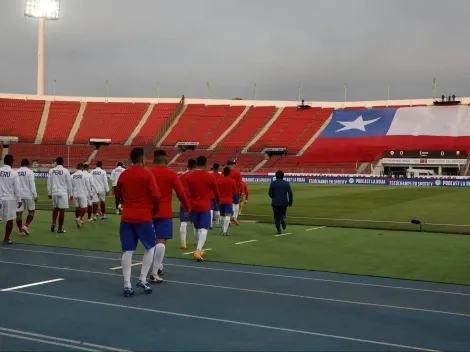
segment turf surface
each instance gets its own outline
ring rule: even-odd
[[[450,223],[466,225],[466,202],[470,194],[467,189],[439,188],[397,188],[370,186],[331,186],[293,185],[295,196],[294,207],[289,209],[290,223],[312,224],[308,226],[290,225],[286,232],[293,234],[275,237],[267,195],[267,184],[251,184],[250,201],[244,212],[252,215],[242,215],[242,219],[254,218],[267,223],[256,223],[244,222],[240,226],[230,228],[229,237],[219,237],[220,230],[214,229],[210,233],[205,247],[213,249],[207,252],[206,260],[313,270],[463,284],[470,284],[468,269],[470,265],[470,237],[453,234],[400,231],[389,231],[382,229],[338,228],[328,226],[312,230],[312,226],[322,222],[308,217],[341,218],[364,220],[407,222],[413,217],[418,217],[422,220],[435,223]],[[120,245],[118,235],[119,217],[112,215],[108,220],[86,224],[80,229],[75,228],[72,214],[66,214],[66,235],[59,235],[50,232],[50,211],[38,211],[31,228],[33,236],[21,238],[14,234],[13,239],[18,243],[120,252]],[[175,237],[167,246],[167,256],[192,259],[192,254],[184,254],[192,251],[192,230],[188,231],[188,250],[179,249],[179,221],[174,219]],[[45,194],[45,180],[38,180],[39,208],[50,209],[50,203]],[[329,220],[334,225],[355,225],[366,226],[370,223]],[[112,205],[112,198],[109,198],[108,208]],[[407,228],[417,228],[407,224]],[[256,240],[240,244],[235,243]]]

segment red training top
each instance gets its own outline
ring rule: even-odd
[[[190,207],[190,203],[188,186],[186,180],[187,182],[187,176],[194,170],[188,170],[188,171],[182,174],[179,178],[180,181],[183,187],[189,207]],[[180,207],[183,207],[184,209],[184,204],[183,204],[180,199]]]
[[[241,194],[245,194],[245,199],[248,200],[249,195],[247,186],[245,182],[243,181],[242,180],[242,185]]]
[[[173,218],[172,201],[173,189],[186,212],[189,212],[189,203],[187,199],[182,185],[177,173],[164,166],[157,165],[150,169],[150,171],[155,178],[158,186],[162,195],[160,200],[160,204],[158,212],[154,218]]]
[[[241,174],[239,170],[235,168],[231,168],[230,173],[230,175],[229,175],[236,183],[238,191],[238,193],[241,193],[242,187],[241,183],[243,182]]]
[[[210,173],[205,170],[198,169],[188,174],[186,180],[188,191],[187,195],[190,200],[191,204],[191,211],[202,212],[209,211],[211,208],[211,196],[210,192],[213,191],[215,200],[218,205],[219,201],[219,191],[216,184],[215,179]]]
[[[213,177],[215,178],[217,184],[218,179],[223,176],[218,172],[212,172]],[[214,194],[212,190],[211,193],[210,191],[211,199],[214,199]]]
[[[230,177],[228,176],[223,176],[217,181],[217,185],[220,193],[220,204],[232,204],[233,202],[233,195],[238,193],[238,192],[235,181]]]
[[[152,213],[157,213],[161,194],[157,184],[151,172],[143,166],[132,166],[121,173],[116,188],[116,197],[124,200],[123,212],[120,221],[130,223],[144,223],[152,220]]]

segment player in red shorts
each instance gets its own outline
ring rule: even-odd
[[[177,173],[171,170],[166,167],[167,159],[165,150],[156,150],[154,153],[154,167],[149,170],[155,178],[161,194],[161,196],[158,213],[153,217],[153,221],[157,243],[154,256],[153,269],[149,278],[149,282],[158,283],[163,281],[160,276],[163,274],[163,267],[162,263],[164,258],[167,240],[173,238],[173,217],[172,202],[173,190],[182,204],[185,215],[189,213],[189,203],[187,199],[182,185]]]
[[[134,294],[130,280],[131,274],[132,257],[138,243],[139,239],[145,248],[140,277],[136,287],[142,288],[145,293],[151,293],[152,289],[146,278],[153,261],[156,244],[155,233],[152,220],[152,216],[157,214],[161,195],[154,177],[150,171],[144,167],[144,148],[133,148],[130,154],[130,158],[132,162],[132,166],[122,172],[116,187],[116,196],[124,200],[125,204],[122,214],[120,228],[120,238],[123,252],[122,261],[122,267],[124,279],[124,296],[128,297]]]
[[[225,167],[223,171],[224,176],[220,178],[217,183],[218,188],[220,193],[220,201],[219,208],[223,219],[222,232],[222,236],[227,236],[230,223],[230,218],[233,212],[233,197],[238,191],[235,181],[229,176],[231,171],[229,167]]]
[[[191,213],[190,216],[191,221],[195,227],[198,239],[197,242],[197,248],[194,254],[194,258],[199,261],[203,260],[204,253],[203,248],[207,238],[207,235],[211,220],[210,218],[211,202],[211,190],[214,194],[216,204],[219,204],[219,193],[215,179],[206,169],[207,163],[207,158],[203,156],[199,156],[196,160],[197,165],[197,169],[189,174],[186,179],[187,188],[188,192],[187,195],[190,200]]]
[[[212,229],[213,218],[214,212],[215,214],[215,224],[217,227],[220,226],[221,219],[220,216],[220,211],[215,201],[214,196],[215,195],[211,194],[212,197],[211,202],[211,227]],[[219,171],[220,166],[218,163],[214,163],[213,166],[213,170],[212,174],[217,182],[222,176]]]

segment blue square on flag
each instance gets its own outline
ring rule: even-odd
[[[387,134],[397,109],[378,109],[356,110],[335,110],[331,121],[330,122],[321,134],[320,137],[331,138],[346,138],[378,136],[383,136]]]

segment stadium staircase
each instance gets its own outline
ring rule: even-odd
[[[221,141],[232,131],[245,116],[247,113],[251,108],[250,106],[246,106],[239,116],[229,125],[223,122],[221,122],[217,128],[217,129],[221,131],[222,132],[218,138],[214,131],[212,136],[216,137],[216,140],[210,145],[209,150],[211,150],[215,149],[220,142]],[[227,128],[223,129],[224,126],[228,126]]]
[[[275,109],[271,115],[259,129],[251,138],[246,145],[242,150],[242,153],[246,153],[250,148],[253,145],[263,136],[278,119],[282,114],[282,112],[286,109],[288,109],[287,113],[290,114],[290,109],[293,109],[290,107],[286,108],[279,108]],[[276,126],[277,124],[273,125]]]
[[[39,144],[65,144],[72,129],[78,113],[80,109],[80,102],[54,101],[50,105],[47,122],[46,124],[44,133]],[[38,130],[38,139],[40,134]]]
[[[46,101],[44,107],[36,136],[35,142],[33,143],[37,144],[41,144],[44,134],[48,120],[48,119],[51,103],[50,101]]]
[[[162,146],[162,143],[173,130],[174,128],[178,123],[180,119],[184,114],[187,108],[187,105],[183,105],[182,109],[180,111],[172,122],[170,122],[169,126],[163,134],[156,144],[158,147]]]
[[[332,116],[333,109],[323,109],[319,116],[311,125],[312,128],[302,134],[306,137],[308,137],[310,132],[314,133],[306,142],[296,155],[301,156],[312,144],[315,140],[322,132],[326,127],[331,120]],[[315,121],[319,121],[316,124]],[[298,142],[297,140],[297,144],[299,144]]]
[[[86,109],[87,105],[87,102],[81,102],[79,110],[77,115],[75,119],[67,139],[66,142],[67,145],[71,145],[73,142],[79,128],[83,119],[84,113]]]
[[[132,143],[135,138],[139,133],[142,128],[147,121],[155,106],[155,104],[149,104],[147,109],[139,122],[124,144],[125,145],[132,145]]]
[[[190,130],[193,125],[198,122],[202,115],[203,115],[207,105],[201,104],[188,104],[187,108],[173,128],[161,144],[163,146],[174,146],[183,139]]]

